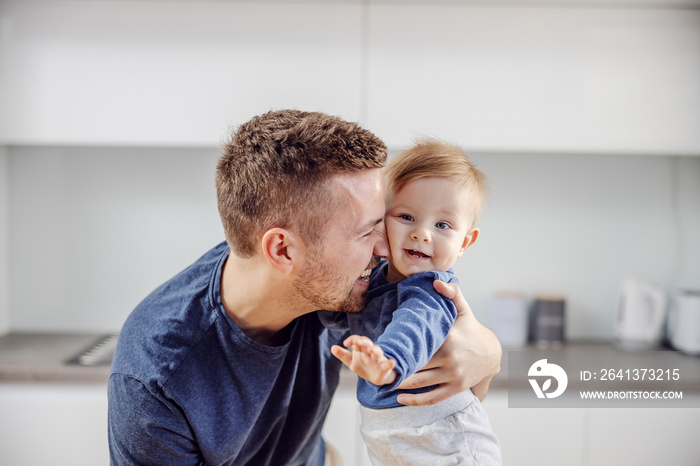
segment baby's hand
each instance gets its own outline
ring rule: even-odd
[[[343,343],[346,348],[350,348],[352,352],[335,345],[331,348],[332,354],[342,361],[346,365],[358,376],[376,385],[382,385],[392,383],[396,379],[397,375],[394,369],[396,362],[385,357],[381,347],[375,344],[368,338],[364,336],[352,335],[346,339]]]

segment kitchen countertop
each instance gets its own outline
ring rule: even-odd
[[[109,373],[109,365],[84,366],[67,363],[98,340],[102,334],[78,333],[11,333],[0,337],[0,383],[9,382],[67,382],[90,383],[106,383]]]
[[[109,373],[109,364],[87,366],[66,364],[105,335],[92,333],[11,333],[0,337],[0,383],[19,382],[45,382],[106,383]],[[533,359],[540,356],[554,355],[572,363],[581,364],[581,354],[593,355],[593,367],[613,369],[654,368],[678,368],[681,374],[684,390],[700,392],[700,357],[686,355],[666,348],[651,352],[623,350],[609,342],[575,341],[566,344],[559,348],[540,353],[540,348],[530,346],[517,350],[504,349],[501,372],[492,380],[491,389],[531,389],[525,377],[520,380],[508,380],[508,361],[510,351],[525,351],[532,354]],[[341,372],[340,388],[354,389],[356,378],[348,369]],[[578,374],[574,377],[570,374],[570,383],[575,385]],[[638,381],[634,388],[640,388]]]

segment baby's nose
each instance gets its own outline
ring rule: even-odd
[[[423,229],[419,229],[412,232],[411,237],[412,240],[417,241],[422,241],[427,243],[430,242],[430,236],[427,231]]]

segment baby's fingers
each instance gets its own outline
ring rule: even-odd
[[[342,362],[349,367],[352,361],[352,352],[345,349],[337,345],[333,345],[331,348],[331,353]]]
[[[384,354],[380,346],[376,346],[371,347],[368,352],[371,357],[372,360],[378,363],[380,363],[386,361],[387,359],[384,355]]]
[[[382,371],[388,372],[394,369],[396,364],[394,360],[390,360],[385,358],[385,361],[381,362],[380,367]]]
[[[369,337],[356,335],[352,335],[345,339],[343,343],[346,348],[348,348],[352,346],[356,347],[361,348],[369,346],[373,344]]]

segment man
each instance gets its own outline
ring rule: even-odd
[[[339,378],[340,361],[331,355],[330,346],[340,343],[347,333],[323,327],[315,310],[357,313],[365,307],[369,272],[388,251],[383,231],[384,189],[381,169],[386,159],[386,147],[377,137],[357,125],[323,114],[286,110],[264,114],[242,125],[227,145],[217,167],[217,197],[227,242],[213,248],[188,268],[157,289],[132,312],[121,332],[109,381],[109,439],[112,464],[213,465],[324,465],[325,449],[320,431]],[[500,364],[500,348],[494,335],[476,322],[458,290],[438,284],[438,290],[453,298],[461,313],[449,338],[425,370],[404,383],[407,388],[441,384],[436,390],[400,399],[403,404],[431,404],[447,398],[495,375]]]

